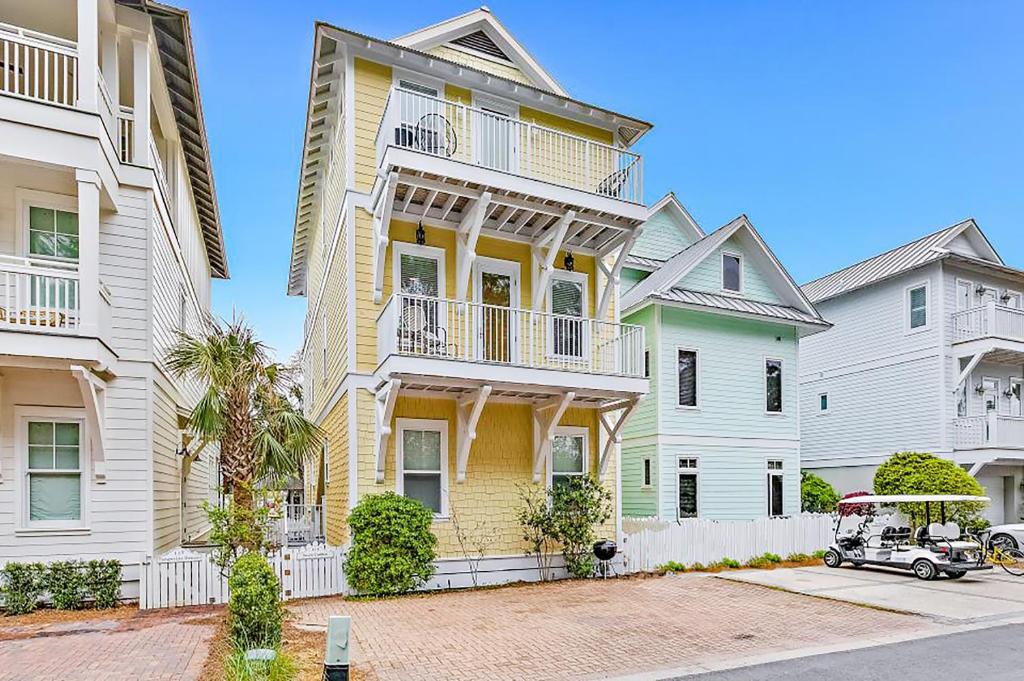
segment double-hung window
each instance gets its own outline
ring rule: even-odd
[[[925,329],[928,324],[928,288],[926,284],[912,287],[907,290],[907,309],[909,330]]]
[[[560,485],[566,484],[570,478],[584,476],[587,471],[587,432],[585,428],[562,427],[557,429],[552,442],[552,463],[550,477],[550,482],[552,489]]]
[[[677,366],[678,378],[678,406],[688,408],[696,408],[698,404],[698,351],[680,348],[678,352]]]
[[[699,492],[698,477],[698,459],[691,457],[680,457],[677,461],[677,518],[696,518],[698,514],[698,496]]]
[[[574,360],[586,359],[587,352],[587,324],[583,314],[586,308],[586,287],[587,279],[585,274],[558,271],[553,275],[548,291],[550,315],[549,343],[551,354],[557,357]]]
[[[394,290],[402,294],[400,315],[399,334],[400,350],[428,356],[446,355],[448,349],[446,317],[447,312],[440,301],[445,295],[445,273],[443,249],[402,242],[394,244]]]
[[[783,360],[767,358],[765,364],[766,411],[769,413],[783,413]]]
[[[400,494],[419,501],[437,517],[448,517],[448,494],[447,490],[448,470],[448,422],[443,420],[398,419],[398,426],[396,491]]]
[[[76,526],[82,521],[83,513],[82,491],[83,487],[82,422],[77,420],[44,418],[32,416],[24,420],[26,450],[24,454],[26,463],[25,473],[26,516],[29,526]]]
[[[783,461],[776,459],[769,459],[767,462],[767,482],[768,516],[780,516],[784,515],[784,480]]]
[[[738,293],[742,291],[742,259],[740,255],[728,253],[722,253],[722,289],[726,291]]]
[[[79,234],[78,215],[73,212],[38,206],[29,206],[28,252],[30,256],[58,259],[68,261],[77,261],[79,256]]]

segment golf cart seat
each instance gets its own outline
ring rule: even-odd
[[[898,547],[901,543],[908,543],[912,532],[909,527],[901,527],[887,526],[882,529],[881,537],[882,546],[894,546]]]
[[[944,524],[936,523],[932,523],[928,526],[927,531],[930,536],[934,538],[939,538],[949,540],[956,540],[960,538],[961,534],[961,529],[957,523],[951,521]]]

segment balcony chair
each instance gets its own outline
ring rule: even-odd
[[[66,314],[55,311],[44,312],[44,311],[32,309],[28,310],[21,310],[18,315],[9,317],[6,309],[0,306],[0,322],[8,322],[15,325],[36,326],[42,326],[56,328],[63,328],[67,326]]]
[[[416,149],[434,155],[450,158],[456,153],[458,146],[458,139],[453,127],[446,117],[437,113],[428,113],[421,117],[415,126],[413,132],[413,142]]]
[[[437,322],[437,306],[426,307],[420,304],[413,304],[404,308],[401,314],[398,332],[399,351],[420,355],[445,357],[458,355],[457,345],[453,343],[448,343],[447,330]]]
[[[618,170],[609,175],[600,183],[596,189],[596,193],[605,196],[616,198],[622,198],[623,190],[629,177],[629,168]]]

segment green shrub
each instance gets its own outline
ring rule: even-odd
[[[280,642],[283,611],[280,602],[280,585],[276,575],[264,555],[252,551],[235,560],[228,582],[230,593],[228,608],[231,637],[238,644],[254,647],[274,647]]]
[[[984,495],[983,487],[968,472],[954,462],[928,453],[912,452],[901,452],[893,455],[877,469],[874,478],[874,493],[881,495],[908,494],[935,494]],[[985,504],[976,502],[946,503],[947,518],[965,527],[975,523]],[[904,503],[898,505],[899,511],[910,519],[911,524],[915,527],[923,525],[926,520],[924,503]]]
[[[594,575],[595,563],[592,547],[596,540],[595,527],[607,521],[612,515],[611,493],[591,476],[572,476],[563,484],[555,486],[551,493],[552,518],[557,540],[561,543],[567,570],[571,577],[582,578]]]
[[[682,573],[688,571],[684,564],[671,560],[657,567],[656,571],[663,573]]]
[[[773,564],[772,562],[767,560],[764,556],[756,556],[747,561],[745,565],[746,567],[760,569],[765,569],[770,568]]]
[[[828,550],[822,549],[814,551],[812,555],[814,559],[820,560],[824,558],[824,557]]]
[[[703,571],[707,569],[702,563],[697,562],[690,566],[689,571]]]
[[[213,561],[226,573],[234,562],[249,549],[265,552],[276,547],[268,545],[272,521],[269,508],[261,504],[254,509],[249,509],[230,501],[222,507],[203,502],[203,508],[211,523],[209,541],[213,546]]]
[[[835,511],[840,497],[832,485],[814,473],[803,471],[801,475],[801,507],[804,512],[819,513],[831,513]]]
[[[45,587],[46,567],[40,563],[12,563],[5,564],[0,570],[0,596],[2,596],[5,613],[9,615],[17,615],[29,613],[36,609]]]
[[[792,562],[799,563],[808,562],[812,560],[812,556],[804,553],[790,553],[785,559],[786,562]]]
[[[93,560],[86,563],[84,576],[87,593],[92,597],[94,607],[102,609],[115,607],[120,599],[122,567],[120,562],[116,560]]]
[[[398,594],[413,590],[428,580],[434,574],[437,538],[431,533],[433,513],[418,501],[391,492],[363,497],[347,518],[352,532],[352,544],[345,561],[346,576],[350,585],[359,593],[375,596]]]
[[[82,561],[59,561],[49,564],[46,573],[45,586],[50,595],[50,599],[54,608],[61,610],[77,610],[82,608],[87,591],[87,586]]]
[[[712,566],[727,568],[737,568],[741,567],[741,563],[734,559],[728,557],[724,557]]]
[[[766,552],[763,556],[764,559],[770,563],[777,564],[783,561],[782,560],[781,556],[777,554],[769,552]]]

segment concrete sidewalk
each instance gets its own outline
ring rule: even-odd
[[[959,580],[941,578],[931,581],[923,581],[906,572],[867,567],[830,569],[824,566],[781,570],[746,570],[719,574],[720,579],[777,588],[792,592],[922,615],[941,622],[962,624],[976,622],[1015,620],[1024,617],[1024,577],[1013,577],[1000,569],[970,574]]]

